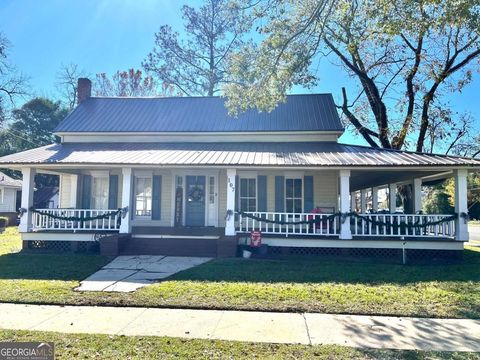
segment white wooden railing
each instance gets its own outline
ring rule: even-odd
[[[107,213],[115,212],[117,210],[85,209],[60,209],[37,209],[36,210],[45,214],[41,214],[36,212],[32,213],[33,230],[36,231],[44,230],[55,231],[67,230],[76,231],[112,231],[119,230],[121,214],[112,215],[106,218],[90,220],[71,220],[59,219],[49,216],[50,215],[74,218],[88,218],[100,216]]]
[[[317,235],[330,236],[338,235],[339,223],[339,217],[328,218],[331,214],[294,213],[266,212],[247,212],[245,214],[273,221],[288,222],[288,223],[306,221],[314,219],[315,224],[279,224],[253,219],[239,214],[237,222],[237,232],[250,232],[255,230],[260,231],[265,234],[300,235],[309,235],[313,236]]]
[[[351,223],[352,236],[359,236],[388,237],[455,237],[455,220],[451,220],[435,225],[428,225],[425,227],[409,228],[408,225],[419,224],[425,224],[439,221],[443,219],[449,218],[453,215],[431,215],[417,214],[413,215],[407,214],[358,214],[362,217],[373,220],[373,223],[364,219],[357,217],[352,217]],[[386,223],[384,225],[378,223]]]
[[[362,217],[350,216],[350,223],[352,236],[379,237],[443,237],[450,238],[455,236],[455,220],[452,219],[436,225],[428,225],[424,227],[410,228],[406,225],[430,223],[453,217],[452,215],[374,214],[358,214]],[[245,212],[245,215],[239,214],[236,223],[236,230],[240,233],[247,233],[256,230],[266,234],[325,236],[339,236],[341,218],[337,216],[333,217],[329,214],[295,213],[265,212]],[[315,219],[315,224],[279,224],[250,218],[247,214],[258,218],[289,223]]]

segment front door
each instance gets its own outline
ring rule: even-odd
[[[186,226],[205,226],[205,205],[206,181],[205,176],[186,176],[186,193],[185,216],[185,222]]]

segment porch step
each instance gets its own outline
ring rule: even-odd
[[[180,227],[176,228],[172,227],[148,226],[133,226],[132,230],[132,234],[137,235],[161,235],[166,236],[170,235],[179,236],[222,236],[224,233],[224,228],[206,227]]]
[[[217,257],[217,240],[219,239],[208,237],[196,238],[176,237],[172,238],[168,237],[150,237],[138,237],[141,235],[137,235],[126,242],[121,252],[121,255],[157,255],[180,256]]]

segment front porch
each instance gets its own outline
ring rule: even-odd
[[[186,247],[195,252],[204,247],[212,248],[221,240],[243,244],[251,231],[261,231],[264,244],[277,247],[370,248],[401,248],[461,250],[468,237],[466,211],[466,170],[384,170],[372,169],[367,176],[363,170],[300,170],[255,168],[247,170],[230,168],[187,169],[173,168],[125,168],[93,169],[65,168],[52,170],[29,168],[23,168],[22,212],[20,230],[25,241],[94,241],[111,234],[128,235],[133,244],[130,249],[141,253],[165,245],[171,254]],[[421,214],[422,183],[446,177],[454,177],[457,191],[455,201],[457,215],[447,214]],[[34,175],[42,172],[60,175],[60,209],[32,209]],[[412,186],[415,214],[398,213],[395,203],[396,191],[398,185]],[[379,200],[379,192],[387,188],[387,205]]]

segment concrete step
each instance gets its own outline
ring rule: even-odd
[[[165,237],[132,237],[125,245],[121,251],[121,255],[158,255],[181,256],[217,257],[217,238],[193,238],[177,237],[173,238]]]

